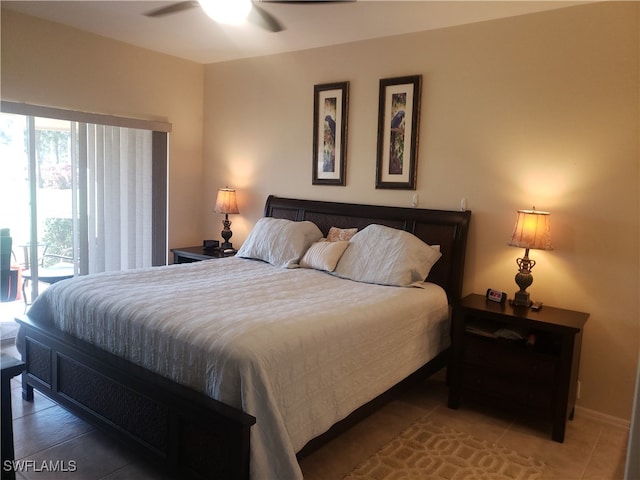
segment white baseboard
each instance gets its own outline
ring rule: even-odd
[[[575,414],[588,419],[594,420],[613,426],[630,430],[630,421],[617,417],[606,414],[591,409],[583,408],[585,407],[575,406]]]

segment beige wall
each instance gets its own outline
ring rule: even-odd
[[[548,304],[591,312],[583,345],[580,406],[623,419],[629,419],[638,353],[639,327],[639,231],[640,225],[638,111],[639,12],[637,1],[591,5],[429,32],[264,58],[202,66],[2,10],[1,99],[108,114],[167,120],[173,124],[170,149],[170,247],[197,244],[203,236],[219,238],[221,216],[212,212],[216,189],[226,184],[238,188],[241,214],[233,217],[234,242],[239,246],[260,214],[267,194],[307,198],[408,206],[414,192],[374,189],[379,78],[422,73],[423,86],[417,193],[420,207],[456,209],[464,196],[473,215],[466,267],[465,292],[482,292],[489,286],[514,293],[515,258],[524,252],[506,245],[516,209],[534,206],[552,211],[553,252],[531,252],[537,262],[532,297]],[[350,80],[347,187],[311,186],[311,161],[313,84]]]
[[[409,206],[413,191],[375,190],[378,79],[422,73],[423,86],[417,191],[420,207],[457,209],[463,196],[473,211],[464,292],[484,292],[488,286],[514,293],[515,259],[525,252],[506,245],[517,209],[532,207],[551,211],[554,251],[533,251],[535,283],[529,289],[533,298],[551,305],[591,312],[583,343],[580,406],[623,419],[629,420],[638,355],[639,325],[639,77],[639,14],[637,1],[590,5],[428,32],[262,58],[207,65],[205,77],[204,144],[205,204],[213,205],[216,189],[227,184],[238,189],[241,214],[233,217],[234,242],[239,245],[260,214],[267,194],[317,199]],[[350,80],[347,187],[311,186],[313,84]],[[205,232],[217,239],[221,216],[204,211]]]
[[[202,239],[202,116],[204,67],[199,64],[135,47],[2,9],[1,80],[1,95],[4,100],[119,116],[168,121],[173,127],[170,137],[169,190],[169,246],[197,245]]]

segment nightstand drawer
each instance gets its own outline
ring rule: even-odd
[[[514,342],[507,340],[498,341],[479,337],[472,335],[466,335],[464,353],[464,363],[486,368],[508,376],[512,375],[517,377],[540,381],[547,383],[551,382],[554,377],[555,367],[557,360],[554,356],[535,352],[527,350],[523,342]]]
[[[463,390],[474,397],[498,402],[495,404],[509,405],[513,408],[522,407],[544,412],[550,411],[553,398],[553,392],[552,385],[534,382],[528,382],[523,379],[512,376],[501,375],[488,371],[482,367],[477,367],[473,365],[465,365],[463,377]]]

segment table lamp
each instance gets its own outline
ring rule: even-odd
[[[550,229],[550,212],[536,211],[534,206],[532,210],[518,210],[515,227],[509,245],[517,247],[525,248],[525,256],[516,260],[519,270],[515,277],[515,281],[519,288],[514,297],[511,303],[512,305],[530,307],[532,303],[526,290],[533,282],[533,278],[531,271],[537,262],[529,258],[529,249],[551,250]]]
[[[223,250],[233,249],[232,244],[228,241],[232,236],[232,232],[230,228],[231,224],[228,218],[228,214],[238,214],[239,212],[236,200],[236,191],[227,187],[219,190],[218,191],[216,202],[214,211],[218,213],[225,213],[225,218],[223,221],[223,228],[221,235],[224,240],[220,248]]]

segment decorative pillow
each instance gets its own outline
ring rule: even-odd
[[[372,224],[355,234],[350,241],[350,246],[340,259],[334,273],[335,275],[357,281],[377,284],[399,286],[420,286],[425,280],[436,261],[441,257],[441,253],[408,232],[376,224]]]
[[[322,238],[322,233],[316,225],[309,221],[297,222],[289,220],[264,217],[258,221],[237,253],[239,257],[263,260],[275,266],[287,268],[297,268],[300,260],[311,245]]]
[[[328,233],[327,237],[327,241],[331,242],[340,241],[349,241],[358,230],[357,228],[342,229],[337,227],[331,227]]]
[[[300,267],[305,268],[311,268],[330,272],[334,271],[339,260],[349,245],[349,241],[321,241],[313,244],[307,251],[300,262]]]

